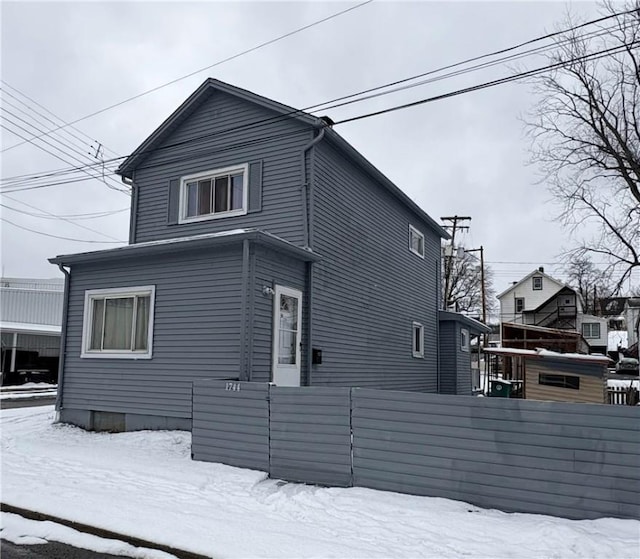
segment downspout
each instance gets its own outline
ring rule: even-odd
[[[138,203],[138,190],[136,187],[134,179],[130,179],[122,175],[121,180],[123,183],[131,188],[131,207],[129,233],[129,244],[135,244],[135,238],[137,225]],[[131,174],[135,177],[135,171]]]
[[[64,377],[64,372],[66,349],[66,339],[68,312],[68,307],[70,286],[71,276],[69,271],[59,262],[58,267],[65,277],[63,303],[63,312],[61,328],[60,348],[58,378],[58,387],[55,405],[56,415],[58,416],[63,403]],[[57,422],[60,417],[56,417]]]
[[[310,164],[309,179],[307,182],[307,176],[306,153],[324,138],[325,134],[325,126],[323,125],[318,135],[313,139],[303,148],[301,156],[302,178],[303,225],[304,246],[310,249],[313,247],[313,205],[314,177],[314,164]],[[313,310],[313,261],[307,262],[307,353],[306,357],[307,363],[307,385],[311,386],[312,382]]]
[[[247,323],[249,319],[248,314],[248,294],[250,288],[249,281],[249,239],[244,239],[242,247],[241,296],[241,310],[240,314],[241,318],[240,329],[240,356],[239,379],[242,381],[249,381],[249,376],[247,362]]]

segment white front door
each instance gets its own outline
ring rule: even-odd
[[[302,292],[297,290],[281,286],[275,286],[274,309],[272,381],[279,386],[300,386],[301,332]]]

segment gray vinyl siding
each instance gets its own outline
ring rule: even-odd
[[[271,382],[272,362],[274,296],[263,294],[263,287],[267,286],[275,289],[276,284],[303,291],[302,312],[301,384],[305,384],[306,377],[307,335],[307,313],[306,264],[301,261],[271,250],[261,248],[251,253],[251,268],[253,272],[252,288],[253,306],[253,315],[248,317],[248,334],[252,345],[249,369],[252,381],[261,382]]]
[[[219,91],[213,91],[203,104],[174,129],[172,134],[135,169],[134,181],[138,191],[137,212],[133,242],[140,242],[250,227],[260,228],[302,246],[303,237],[301,148],[312,138],[311,128],[293,119],[279,117],[276,113]],[[169,182],[187,175],[252,162],[262,162],[262,210],[245,215],[185,224],[169,224]],[[264,120],[269,122],[227,133],[219,132]]]
[[[456,394],[457,384],[457,363],[456,334],[457,326],[455,322],[451,321],[440,322],[439,327],[440,370],[440,387],[439,392],[443,394]]]
[[[323,363],[312,368],[313,385],[335,385],[437,392],[437,362],[438,260],[440,256],[440,239],[431,228],[390,193],[322,140],[313,150],[314,191],[313,248],[323,259],[314,266],[313,346],[322,349]],[[408,233],[410,223],[425,235],[425,259],[420,258],[408,250]],[[424,328],[424,360],[412,356],[412,321],[420,322]]]
[[[239,247],[205,252],[191,251],[165,256],[109,261],[99,265],[77,264],[72,267],[68,318],[62,407],[69,408],[189,418],[191,414],[192,381],[197,379],[238,377],[240,356],[240,314],[242,251]],[[155,311],[153,337],[153,354],[151,359],[93,359],[80,357],[85,290],[141,286],[155,285]]]

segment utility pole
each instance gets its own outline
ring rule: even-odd
[[[444,309],[447,309],[449,300],[450,280],[452,268],[453,255],[453,251],[455,248],[455,236],[457,230],[468,230],[470,226],[459,226],[458,222],[470,221],[471,217],[466,217],[454,215],[454,216],[441,217],[441,221],[451,222],[451,225],[443,225],[443,228],[452,230],[451,235],[451,254],[447,255],[445,251],[444,265],[445,271],[444,303]]]

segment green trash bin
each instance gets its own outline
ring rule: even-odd
[[[489,390],[489,397],[499,397],[510,398],[511,394],[512,386],[511,381],[495,379],[490,381]]]

